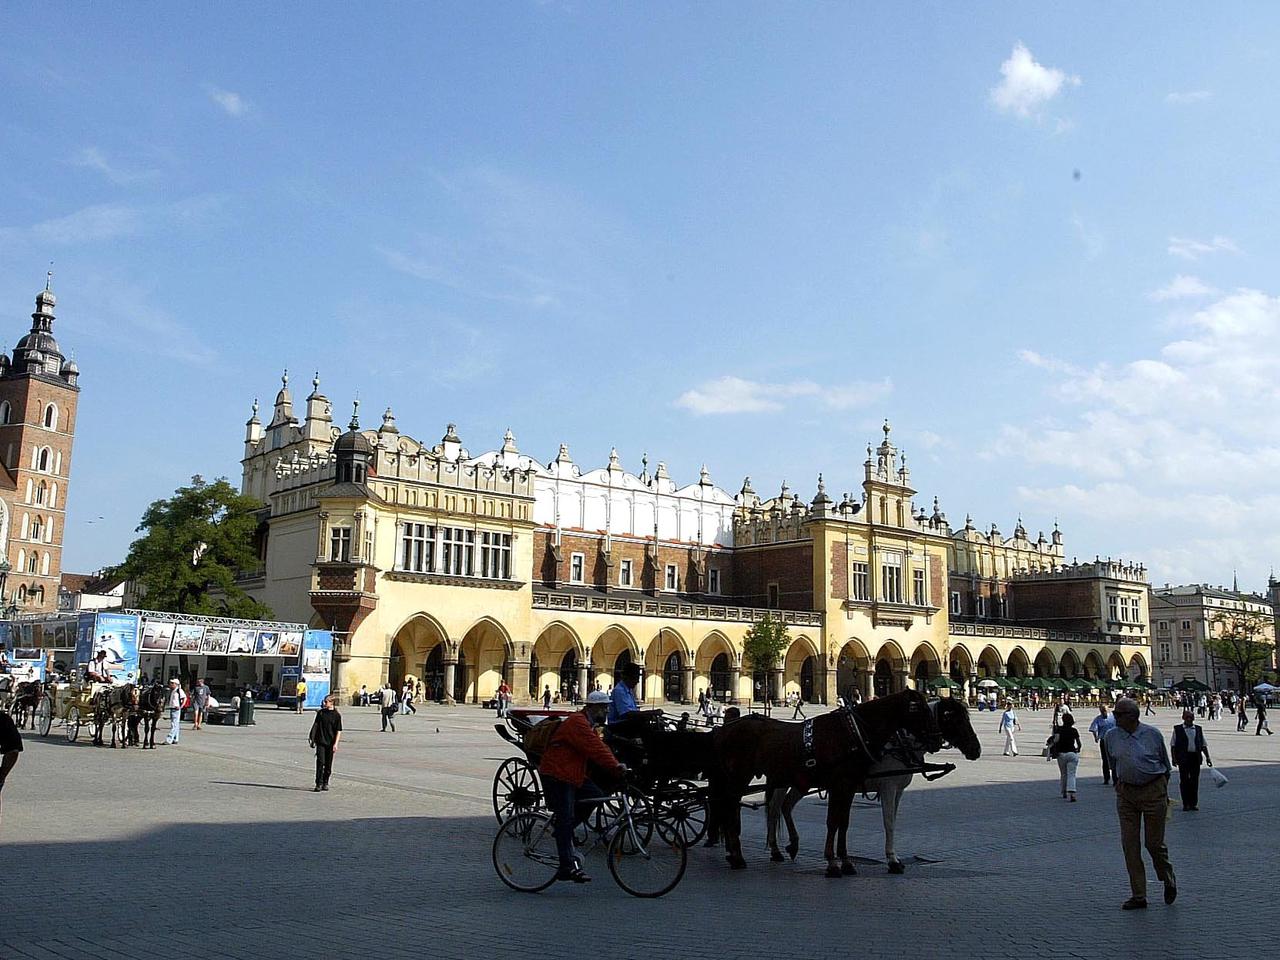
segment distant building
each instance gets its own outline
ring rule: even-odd
[[[0,351],[0,554],[8,563],[0,606],[16,604],[23,613],[53,612],[58,608],[66,503],[79,395],[78,368],[75,361],[65,357],[53,333],[55,297],[48,285],[37,296],[30,331],[19,339],[11,355]]]
[[[583,470],[564,444],[548,464],[520,453],[509,430],[498,448],[472,456],[451,424],[435,445],[402,434],[389,408],[377,429],[363,429],[354,415],[346,433],[336,428],[317,377],[299,423],[286,377],[265,428],[255,405],[245,433],[241,491],[264,502],[258,534],[259,566],[241,576],[241,587],[283,617],[337,630],[335,690],[417,675],[439,696],[474,703],[490,697],[504,678],[519,697],[613,683],[627,662],[642,665],[646,700],[688,700],[704,689],[725,700],[749,700],[771,689],[826,703],[857,690],[865,696],[928,686],[946,675],[968,692],[983,676],[1148,677],[1150,668],[1146,568],[1116,561],[1067,562],[1060,531],[1031,538],[1020,521],[1008,539],[997,529],[951,528],[935,499],[932,514],[914,505],[910,473],[885,424],[883,442],[868,450],[858,496],[829,497],[822,478],[807,502],[784,485],[776,497],[761,498],[747,480],[735,496],[714,484],[705,466],[695,482],[679,485],[661,462],[632,474],[612,451],[605,466]],[[743,655],[743,637],[765,615],[788,623],[792,645],[772,675],[753,674]]]
[[[58,610],[63,611],[92,611],[122,608],[125,604],[126,581],[124,577],[106,575],[100,571],[92,574],[63,573],[59,590]]]
[[[1221,632],[1222,627],[1214,619],[1235,614],[1255,615],[1266,620],[1269,625],[1268,638],[1274,643],[1276,610],[1271,597],[1202,584],[1154,587],[1150,603],[1155,682],[1160,686],[1190,677],[1207,684],[1215,690],[1240,688],[1240,678],[1236,669],[1212,656],[1205,646],[1205,639]],[[1277,595],[1277,585],[1273,579],[1269,585],[1272,596]],[[1263,668],[1274,668],[1274,659]]]

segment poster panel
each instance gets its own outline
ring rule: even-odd
[[[15,678],[15,682],[29,682],[35,680],[44,680],[46,672],[46,655],[43,650],[36,648],[17,648],[12,653],[10,664],[10,673]]]
[[[186,654],[196,654],[200,652],[205,629],[202,625],[180,624],[175,626],[170,650],[175,653]]]
[[[249,656],[253,654],[257,631],[247,629],[237,628],[231,631],[228,654],[233,655]]]
[[[107,668],[114,680],[135,681],[138,674],[139,617],[131,614],[99,613],[94,616],[92,630],[78,630],[75,663],[77,667],[86,664],[95,659],[99,650],[106,651]]]
[[[300,674],[300,667],[297,663],[282,665],[280,673],[280,696],[281,700],[296,698],[297,686]]]
[[[307,684],[307,693],[304,707],[310,709],[318,709],[330,691],[333,641],[331,632],[326,630],[308,630],[303,634],[301,672]]]
[[[141,653],[167,653],[171,644],[175,626],[172,622],[164,621],[152,621],[144,618],[140,647]]]
[[[226,654],[229,646],[231,632],[230,628],[220,627],[209,627],[205,631],[201,647],[203,653],[219,655]]]
[[[257,637],[254,652],[254,656],[273,656],[277,655],[280,634],[276,631],[259,631]]]
[[[302,632],[281,632],[280,637],[278,655],[282,657],[297,660],[300,654],[302,645]]]

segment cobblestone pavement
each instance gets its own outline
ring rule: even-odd
[[[313,761],[304,741],[310,718],[261,709],[255,728],[184,729],[180,746],[121,752],[33,736],[6,790],[0,836],[0,958],[146,958],[175,953],[211,960],[297,954],[312,957],[469,957],[492,953],[568,957],[825,955],[1002,957],[1193,956],[1248,942],[1250,930],[1265,935],[1273,912],[1271,884],[1258,882],[1259,859],[1276,848],[1275,798],[1280,740],[1235,733],[1233,720],[1206,725],[1211,751],[1232,782],[1221,791],[1202,785],[1201,813],[1174,812],[1167,836],[1182,886],[1178,903],[1166,908],[1156,896],[1146,912],[1122,913],[1118,905],[1128,895],[1111,790],[1101,785],[1096,752],[1082,760],[1079,804],[1058,798],[1056,766],[1039,758],[1049,713],[1026,714],[1021,756],[1003,758],[994,714],[975,715],[986,755],[935,784],[914,784],[903,800],[897,852],[911,864],[903,877],[884,873],[878,808],[859,803],[851,832],[851,851],[866,859],[857,877],[829,881],[821,876],[822,804],[811,797],[798,807],[803,851],[795,864],[770,864],[763,848],[762,814],[743,814],[749,870],[731,874],[717,851],[695,848],[682,886],[658,902],[630,899],[610,881],[604,864],[587,865],[597,880],[583,888],[559,884],[536,896],[515,894],[496,881],[488,856],[495,826],[488,795],[497,763],[512,752],[477,708],[428,707],[398,721],[398,733],[379,733],[377,711],[348,709],[332,792],[311,793]],[[1168,710],[1157,718],[1166,732],[1178,719]]]

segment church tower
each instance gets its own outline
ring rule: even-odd
[[[66,502],[79,393],[77,364],[64,356],[53,333],[55,297],[51,289],[51,274],[44,290],[37,295],[30,331],[14,346],[12,357],[0,350],[0,560],[0,579],[3,583],[1,606],[17,605],[19,612],[55,612],[61,575]]]

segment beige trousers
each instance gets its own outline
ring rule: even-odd
[[[1158,879],[1167,883],[1176,883],[1174,871],[1169,859],[1164,837],[1168,810],[1168,777],[1159,777],[1142,787],[1119,783],[1117,791],[1117,809],[1123,851],[1133,897],[1145,898],[1147,881],[1145,865],[1142,856],[1143,838]]]

